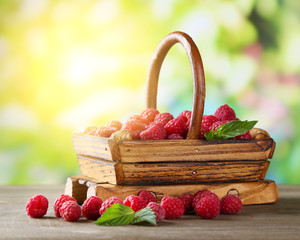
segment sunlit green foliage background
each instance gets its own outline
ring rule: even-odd
[[[266,177],[286,184],[300,184],[300,81],[299,77],[300,71],[300,1],[287,0],[249,1],[237,0],[233,1],[217,0],[126,0],[76,1],[42,0],[0,0],[0,184],[48,184],[65,183],[67,176],[80,174],[71,143],[71,134],[89,125],[104,125],[109,119],[118,119],[124,121],[130,114],[142,112],[144,105],[144,89],[148,66],[155,48],[164,36],[173,31],[183,31],[191,35],[201,52],[206,73],[207,94],[205,109],[205,114],[212,114],[219,105],[227,103],[234,108],[241,119],[259,120],[258,126],[267,130],[278,144]],[[192,99],[192,87],[191,72],[188,60],[181,46],[175,46],[170,52],[163,66],[159,88],[159,111],[169,111],[175,115],[186,109],[191,109]]]

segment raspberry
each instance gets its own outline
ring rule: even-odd
[[[48,202],[47,198],[42,195],[36,195],[29,199],[26,205],[26,209],[27,215],[33,218],[40,218],[44,216],[47,212],[48,208]]]
[[[154,121],[155,122],[159,122],[163,124],[164,125],[166,125],[170,120],[174,119],[173,115],[167,112],[163,113],[161,113],[156,115]]]
[[[220,205],[221,203],[221,213],[228,214],[235,214],[239,212],[242,208],[242,203],[240,199],[236,196],[231,194],[229,194],[225,196],[221,199]]]
[[[146,129],[147,124],[142,120],[137,119],[133,119],[129,118],[123,126],[123,129],[126,129],[130,131],[133,139],[140,139],[140,133]]]
[[[152,192],[145,190],[141,190],[140,192],[139,190],[138,196],[143,199],[146,203],[147,205],[150,202],[157,202],[157,200],[156,195]]]
[[[115,129],[120,130],[122,127],[122,123],[116,120],[113,120],[109,121],[106,125],[106,127],[117,128]]]
[[[146,203],[142,198],[134,195],[131,195],[127,197],[123,202],[123,204],[127,206],[132,208],[135,212],[146,207],[147,204]]]
[[[99,211],[100,215],[102,215],[106,210],[108,208],[112,205],[118,203],[124,204],[123,203],[118,197],[112,197],[108,199],[103,202],[101,207]]]
[[[222,125],[226,123],[230,122],[230,120],[225,120],[223,121],[218,121],[213,123],[211,127],[211,129],[214,129],[215,130]]]
[[[152,123],[154,124],[150,124],[150,126],[145,130],[140,133],[140,138],[143,140],[161,140],[166,138],[167,136],[166,132],[162,124],[160,123]]]
[[[168,219],[173,219],[181,217],[184,213],[184,205],[182,201],[180,199],[169,196],[166,196],[162,198],[161,202],[161,206],[165,209],[166,213],[165,218]]]
[[[177,118],[169,121],[164,127],[166,131],[168,136],[172,134],[179,134],[184,138],[186,137],[188,130],[188,128],[185,123],[181,118]]]
[[[91,196],[91,197],[85,200],[82,206],[82,215],[88,219],[91,220],[95,220],[99,218],[100,216],[99,211],[103,202],[100,197],[95,196]]]
[[[216,195],[206,195],[198,201],[194,209],[197,215],[205,219],[211,219],[215,218],[219,215],[220,209],[220,201]]]
[[[233,109],[226,104],[221,106],[216,110],[216,111],[214,115],[222,121],[227,120],[234,120],[236,119],[236,115]]]
[[[141,116],[143,118],[149,121],[149,122],[153,122],[157,114],[159,114],[159,111],[153,108],[149,108],[151,109],[144,109],[146,110],[142,111]]]
[[[65,219],[67,221],[73,222],[78,220],[80,218],[81,214],[81,209],[77,202],[70,200],[72,201],[68,201],[64,202],[60,208],[59,212],[61,217]]]
[[[194,195],[192,206],[194,209],[196,205],[199,200],[206,196],[212,195],[216,196],[216,195],[208,190],[201,190],[197,192]]]
[[[219,119],[213,115],[204,115],[202,119],[201,130],[200,137],[201,139],[205,139],[204,133],[205,135],[205,133],[210,131],[213,124],[215,122],[219,121]]]
[[[178,119],[179,118],[183,119],[189,129],[190,122],[191,120],[191,116],[192,112],[188,110],[186,110],[182,112],[178,115]]]
[[[86,134],[96,136],[96,134],[97,130],[92,130]]]
[[[234,137],[234,139],[252,139],[250,132],[251,131],[247,131],[247,132],[241,135]]]
[[[149,124],[149,121],[148,120],[143,118],[139,115],[131,115],[129,119],[139,120],[140,121],[147,125]]]
[[[177,138],[177,140],[182,139],[184,138],[179,134],[172,134],[168,136],[169,141],[171,139],[172,139],[176,140]]]
[[[58,196],[54,204],[53,209],[54,207],[54,212],[56,217],[60,217],[60,213],[59,212],[60,208],[64,202],[69,201],[75,201],[76,203],[76,200],[70,196],[68,195],[62,194]]]
[[[96,135],[99,136],[108,138],[112,135],[111,134],[117,131],[117,129],[113,127],[99,127],[96,132]]]
[[[97,127],[95,126],[89,126],[91,127],[86,127],[82,132],[86,134],[90,133],[92,131],[96,131],[97,129]]]
[[[185,210],[185,214],[186,213],[193,209],[192,205],[194,196],[193,195],[193,194],[186,193],[177,198],[179,199],[183,202]]]
[[[155,202],[149,202],[147,206],[147,208],[148,208],[152,209],[156,217],[156,222],[160,222],[161,221],[165,218],[165,214],[166,214],[165,210],[162,206]]]

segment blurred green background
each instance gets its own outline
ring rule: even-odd
[[[130,0],[126,1],[106,0],[97,1],[85,0],[68,1],[50,0],[0,0],[0,184],[50,184],[65,183],[67,176],[80,174],[76,159],[72,149],[71,140],[72,133],[91,125],[104,125],[108,120],[117,119],[123,121],[131,114],[139,114],[144,108],[144,93],[147,70],[154,50],[164,36],[173,31],[184,31],[192,37],[199,48],[204,63],[207,87],[205,109],[205,114],[213,114],[217,107],[226,103],[235,109],[238,117],[244,120],[259,120],[258,126],[268,131],[278,144],[266,177],[280,184],[300,184],[300,60],[300,1],[289,0],[270,0],[266,1],[244,0],[227,1],[221,0],[147,0]],[[183,110],[191,109],[192,99],[192,87],[191,72],[188,60],[182,48],[176,45],[168,55],[162,69],[159,87],[158,109],[176,115]]]

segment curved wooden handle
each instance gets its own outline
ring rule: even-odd
[[[205,79],[203,65],[201,57],[198,49],[191,37],[185,33],[181,32],[173,32],[168,35],[161,41],[156,50],[153,56],[148,72],[147,80],[146,97],[146,108],[156,108],[157,96],[157,91],[159,75],[162,64],[166,55],[170,49],[173,45],[179,42],[183,47],[189,59],[191,65],[192,71],[194,92],[193,95],[193,103],[191,121],[187,139],[199,139],[200,137],[201,126],[203,114],[205,97]]]

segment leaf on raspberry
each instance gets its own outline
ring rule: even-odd
[[[123,225],[127,225],[132,223],[134,219],[135,213],[132,208],[129,207],[119,203],[115,203],[117,204],[114,204],[110,207],[106,209],[106,210],[98,220],[94,223],[98,225],[107,225],[116,226]]]
[[[156,225],[156,218],[155,214],[151,208],[146,207],[136,212],[134,217],[133,224],[144,222],[147,222],[153,225]]]
[[[246,120],[244,121],[231,121],[220,126],[217,129],[213,130],[213,129],[210,131],[204,134],[206,140],[223,140],[241,135],[252,129],[256,124],[259,121],[250,121]]]

